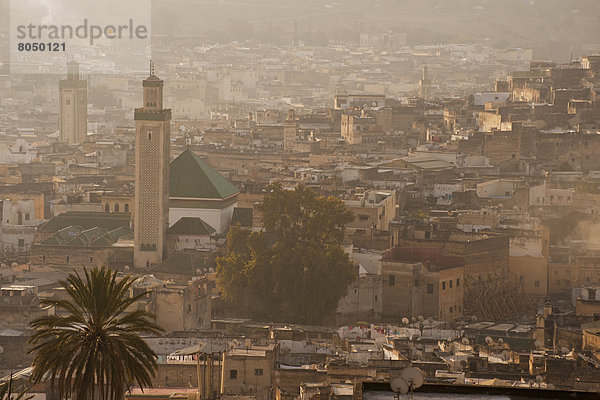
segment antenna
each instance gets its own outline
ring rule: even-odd
[[[150,60],[150,76],[154,75],[155,71],[154,62],[151,58]]]

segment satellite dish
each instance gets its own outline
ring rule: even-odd
[[[485,342],[489,345],[493,344],[493,339],[491,337],[487,336],[485,338]]]
[[[409,387],[411,391],[420,387],[423,385],[424,379],[423,373],[418,369],[413,367],[409,367],[404,369],[401,373],[401,378],[408,383]]]
[[[502,338],[499,338],[498,341],[498,343],[502,344],[504,341]]]
[[[250,339],[246,339],[245,342],[245,347],[248,348],[252,347],[252,341]]]
[[[564,347],[562,347],[561,350],[562,353],[567,354],[571,351],[568,348]]]
[[[390,386],[393,392],[399,395],[404,395],[408,393],[409,389],[409,384],[403,379],[399,377],[394,377],[390,382]]]
[[[410,322],[408,318],[404,317],[403,319],[402,317],[402,322],[405,326],[406,325]]]
[[[419,315],[418,318],[419,321],[422,322],[424,321],[424,317],[421,315]]]
[[[547,389],[550,390],[554,390],[555,388],[556,387],[552,384],[547,384]]]
[[[543,381],[543,380],[542,376],[538,375],[537,374],[536,378],[535,378],[538,383],[544,382]]]
[[[469,340],[468,338],[464,338],[463,337],[462,342],[464,345],[468,345],[469,344]]]
[[[3,354],[4,350],[2,346],[0,346],[0,354]]]
[[[214,273],[215,271],[216,270],[212,267],[210,267],[209,270],[210,273]]]
[[[534,342],[536,348],[541,348],[542,346],[542,342],[540,340],[536,340],[535,343]]]
[[[125,271],[129,271],[130,269],[129,265],[125,265],[124,268]]]

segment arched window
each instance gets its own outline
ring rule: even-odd
[[[129,204],[126,203],[124,206],[124,210],[125,212],[129,212]]]
[[[111,204],[107,203],[105,205],[105,212],[110,212],[110,205]]]
[[[119,211],[120,208],[119,203],[116,203],[114,207],[114,211],[116,212],[120,212]]]

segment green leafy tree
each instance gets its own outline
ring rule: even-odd
[[[293,190],[285,190],[278,182],[267,187],[267,193],[258,209],[262,213],[263,232],[251,232],[232,226],[228,235],[228,244],[226,256],[217,259],[217,281],[225,300],[242,312],[257,317],[276,317],[311,323],[318,322],[334,313],[340,298],[346,293],[348,286],[354,278],[354,267],[342,246],[346,225],[354,219],[353,213],[346,209],[342,201],[336,198],[319,196],[313,191],[301,185]]]
[[[34,353],[32,381],[37,383],[48,376],[53,385],[57,383],[60,398],[115,400],[122,399],[128,386],[136,384],[141,387],[150,386],[157,367],[156,355],[139,335],[144,334],[158,335],[163,331],[154,321],[154,315],[144,310],[127,311],[144,293],[131,297],[130,288],[134,281],[131,277],[117,279],[117,272],[104,268],[84,269],[84,278],[76,272],[60,283],[69,297],[64,300],[43,300],[40,305],[55,307],[55,314],[36,318],[29,324],[34,331],[30,339]]]

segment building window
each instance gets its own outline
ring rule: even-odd
[[[378,297],[379,296],[375,295],[375,301],[378,301]]]
[[[30,215],[29,213],[25,213],[25,220],[28,221],[30,220]]]
[[[47,260],[46,259],[46,255],[43,255],[42,258],[43,261]]]
[[[460,286],[460,278],[457,278],[456,281],[456,285],[457,287]]]
[[[442,283],[442,290],[445,290],[446,286],[446,284],[444,280]]]
[[[18,239],[18,246],[20,247],[24,247],[25,243],[24,244],[24,239]]]
[[[432,284],[427,284],[427,294],[433,294],[434,292],[434,285]]]
[[[66,256],[66,261],[69,262],[70,260],[70,256]]]
[[[125,204],[124,206],[124,210],[125,212],[129,212],[129,204]]]
[[[114,207],[115,212],[119,212],[120,207],[119,203],[116,203]]]
[[[90,262],[93,262],[93,257],[90,256],[89,259]]]
[[[110,211],[110,207],[109,203],[106,203],[105,206],[105,212],[109,212]]]
[[[452,288],[453,286],[453,280],[449,280],[449,288]]]
[[[389,275],[389,286],[394,286],[395,284],[395,276],[393,275]]]
[[[451,305],[449,308],[449,312],[452,313],[453,313],[453,308]]]
[[[260,369],[255,369],[254,371],[255,375],[260,376],[264,375],[263,374],[263,370],[262,368]]]
[[[534,284],[535,284],[535,287],[540,287],[540,281],[538,280],[536,280]]]
[[[369,219],[369,216],[367,215],[359,215],[359,220],[364,221]]]
[[[234,380],[237,379],[237,370],[230,370],[230,379]]]

